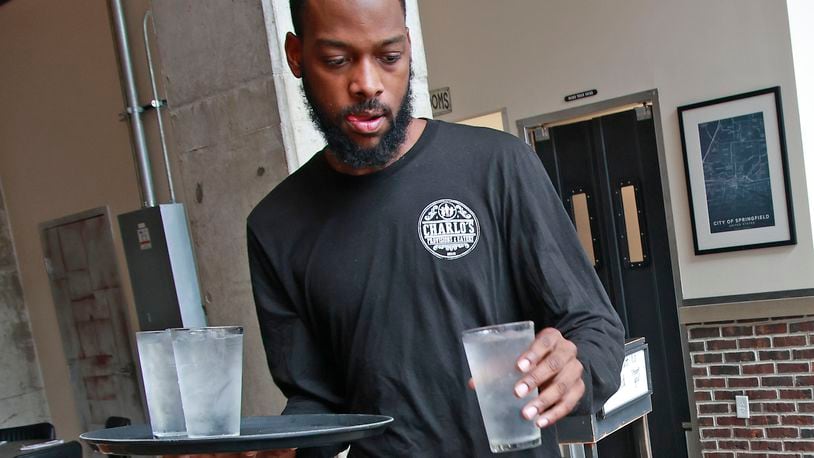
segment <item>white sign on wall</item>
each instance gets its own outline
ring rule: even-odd
[[[433,117],[452,112],[451,93],[449,86],[429,91],[430,99],[432,110]]]

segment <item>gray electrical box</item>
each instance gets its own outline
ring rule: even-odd
[[[120,228],[141,331],[159,330],[181,327],[202,327],[206,324],[185,210],[183,204],[177,203],[145,208],[118,216]]]

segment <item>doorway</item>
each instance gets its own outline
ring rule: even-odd
[[[654,457],[686,458],[687,449],[683,424],[690,419],[676,302],[675,288],[652,103],[658,94],[652,91],[626,98],[615,106],[577,116],[572,113],[553,114],[518,121],[518,126],[543,162],[577,230],[580,240],[622,321],[628,338],[643,336],[649,344],[653,389],[653,411],[648,417]],[[632,433],[627,428],[599,441],[600,458],[624,458],[636,455]]]
[[[501,131],[508,132],[508,118],[506,109],[505,107],[499,110],[468,118],[457,121],[455,122],[458,124],[489,128]]]
[[[63,347],[69,370],[71,383],[83,430],[87,431],[104,428],[106,419],[111,416],[126,417],[134,423],[143,423],[145,416],[129,339],[129,329],[112,238],[112,233],[107,210],[103,208],[69,216],[40,225],[46,267],[54,300]]]

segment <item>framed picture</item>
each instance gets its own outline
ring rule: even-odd
[[[774,87],[757,91],[679,107],[678,111],[696,255],[792,244],[796,243],[783,123],[780,88]]]

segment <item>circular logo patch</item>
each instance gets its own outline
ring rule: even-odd
[[[470,208],[459,201],[451,199],[440,199],[428,205],[422,212],[419,218],[418,227],[419,238],[426,249],[436,257],[444,259],[454,259],[462,257],[472,251],[478,242],[480,230],[477,218]]]

